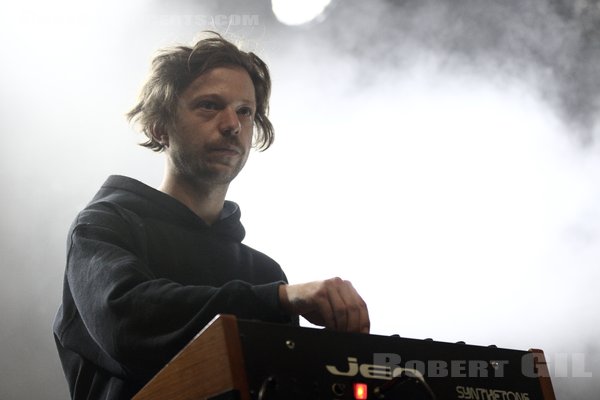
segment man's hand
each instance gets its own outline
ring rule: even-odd
[[[289,314],[301,315],[313,324],[324,326],[329,329],[346,332],[356,332],[369,333],[370,323],[367,305],[349,281],[337,277],[331,279],[291,285],[279,285],[279,294],[282,306]]]

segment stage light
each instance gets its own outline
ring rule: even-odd
[[[311,21],[318,17],[330,3],[332,0],[304,0],[300,2],[292,2],[284,0],[272,0],[272,8],[275,15],[279,21],[287,25],[300,25]]]

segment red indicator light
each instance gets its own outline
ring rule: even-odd
[[[357,400],[366,400],[368,395],[368,389],[367,384],[361,383],[354,383],[353,387],[354,391],[354,398]]]

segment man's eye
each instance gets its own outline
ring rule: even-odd
[[[214,102],[208,101],[201,101],[196,104],[196,108],[198,108],[208,110],[216,110],[218,109],[218,105]]]
[[[251,117],[253,116],[253,112],[252,108],[248,107],[243,107],[238,110],[238,112],[239,114],[244,116]]]

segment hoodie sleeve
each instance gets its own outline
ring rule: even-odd
[[[92,353],[99,351],[103,357],[93,354],[82,355],[101,364],[104,357],[111,361],[101,366],[109,370],[115,362],[120,366],[120,373],[135,379],[144,379],[154,374],[194,337],[196,333],[218,313],[232,314],[242,318],[278,322],[293,322],[290,316],[284,314],[279,303],[278,286],[285,282],[285,275],[281,271],[281,280],[270,283],[255,285],[239,280],[233,280],[220,287],[192,285],[185,285],[154,276],[143,257],[144,236],[139,224],[128,220],[116,210],[104,205],[98,205],[84,211],[73,225],[69,240],[66,274],[66,283],[74,304],[72,314],[64,317],[71,319],[81,319],[89,335],[97,346],[97,350],[83,350]]]

